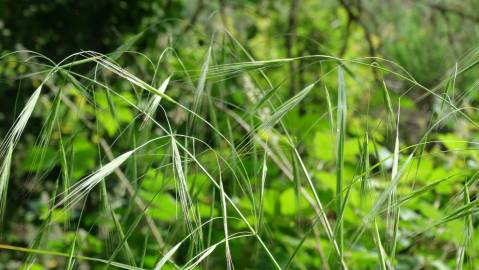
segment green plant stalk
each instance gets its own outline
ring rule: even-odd
[[[336,239],[339,249],[339,260],[342,261],[343,259],[343,245],[344,239],[342,211],[343,205],[343,197],[342,197],[344,177],[344,146],[346,122],[346,97],[343,71],[341,66],[339,66],[338,71],[338,84],[339,86],[338,91],[337,124],[337,150],[336,173],[336,217],[337,221],[336,228]]]

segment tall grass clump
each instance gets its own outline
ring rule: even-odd
[[[9,205],[18,203],[18,197],[8,191],[12,185],[41,187],[44,198],[33,218],[43,229],[34,231],[36,241],[20,243],[2,235],[0,249],[25,258],[25,270],[54,258],[57,267],[67,269],[411,269],[472,269],[479,263],[475,246],[478,204],[476,198],[478,177],[474,173],[477,145],[470,136],[462,138],[451,131],[455,122],[477,128],[477,110],[468,104],[468,93],[458,95],[454,82],[474,70],[478,55],[468,55],[435,87],[425,87],[397,63],[377,57],[346,59],[328,55],[306,55],[295,57],[257,60],[229,31],[218,31],[211,39],[207,48],[197,52],[201,57],[186,60],[173,44],[160,52],[137,52],[134,45],[145,34],[137,35],[109,55],[84,50],[57,62],[27,50],[12,53],[28,67],[28,73],[13,80],[41,82],[26,101],[2,140],[0,148],[0,210],[4,219],[9,212]],[[426,117],[427,125],[412,131],[402,119],[419,117],[407,92],[416,91],[432,98],[436,112]],[[302,84],[291,96],[286,88],[293,75],[288,68],[291,63],[303,65]],[[417,250],[428,250],[430,244],[440,251],[415,260]],[[395,92],[388,87],[389,81],[402,85],[406,93]],[[40,131],[27,129],[32,122],[43,127]]]

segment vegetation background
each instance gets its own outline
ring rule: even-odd
[[[384,269],[477,269],[479,264],[478,207],[479,130],[478,120],[479,0],[291,0],[287,1],[251,0],[135,0],[53,0],[49,1],[1,0],[0,11],[0,269]]]

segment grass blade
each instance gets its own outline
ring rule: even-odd
[[[181,242],[177,244],[167,252],[155,266],[154,270],[160,270],[171,258],[181,245],[183,243]]]
[[[10,146],[6,155],[4,159],[4,161],[0,169],[0,225],[3,224],[3,219],[6,208],[6,200],[8,188],[10,174],[11,166],[12,154],[13,150],[12,146]]]
[[[256,130],[263,128],[268,128],[273,126],[287,113],[292,109],[298,105],[308,94],[313,88],[315,86],[315,82],[306,87],[297,94],[277,108],[275,112],[268,118],[264,120]]]
[[[343,198],[344,166],[344,142],[346,134],[346,121],[347,107],[346,92],[343,71],[341,65],[338,68],[338,83],[339,87],[338,89],[337,122],[336,131],[337,129],[336,142],[337,146],[336,163],[336,218],[338,221],[336,231],[337,232],[336,239],[339,249],[340,262],[343,257],[343,244],[344,240],[343,231],[343,220],[342,216],[343,202]]]
[[[143,128],[148,121],[148,120],[153,118],[162,98],[162,95],[154,95],[148,103],[145,110],[145,116],[142,125]],[[163,95],[167,87],[172,76],[171,74],[161,85],[158,90]]]
[[[70,207],[84,196],[107,176],[109,175],[131,156],[135,150],[131,150],[119,156],[108,163],[90,175],[79,181],[69,189],[71,190],[68,193],[60,202],[56,204],[54,208],[56,208],[63,204],[66,204],[66,210]]]
[[[220,179],[220,192],[221,200],[223,215],[223,220],[225,239],[225,252],[227,264],[227,269],[230,270],[234,269],[230,249],[228,238],[229,238],[228,230],[227,215],[227,205],[226,203],[224,190],[222,181]]]
[[[17,144],[35,107],[40,95],[42,88],[43,84],[41,84],[35,91],[31,97],[30,97],[25,106],[20,113],[13,126],[7,133],[5,137],[0,146],[0,197],[0,224],[2,223],[4,212],[5,211],[8,185],[10,175],[10,171],[12,155],[13,151]]]

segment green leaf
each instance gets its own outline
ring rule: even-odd
[[[333,136],[327,131],[322,131],[316,133],[314,140],[315,147],[314,152],[315,156],[322,160],[326,161],[330,161],[334,160],[335,156],[335,141]]]
[[[57,155],[56,157],[56,152],[53,148],[45,147],[33,146],[27,150],[26,154],[22,162],[22,167],[25,171],[36,172],[44,170],[52,167],[53,166],[58,164]]]
[[[159,194],[155,197],[155,195],[149,192],[141,191],[140,195],[145,201],[149,201],[153,199],[152,205],[148,211],[148,214],[152,217],[161,221],[173,221],[177,219],[177,214],[180,214],[180,210],[179,206],[175,200],[171,195],[167,194]]]
[[[467,148],[467,143],[468,142],[461,138],[457,135],[452,133],[447,133],[449,134],[442,134],[438,135],[438,139],[449,149],[447,150],[462,150]]]
[[[280,210],[281,214],[286,215],[293,215],[299,211],[308,207],[308,205],[303,196],[299,197],[295,190],[293,188],[289,188],[287,189],[281,193],[280,198]]]

